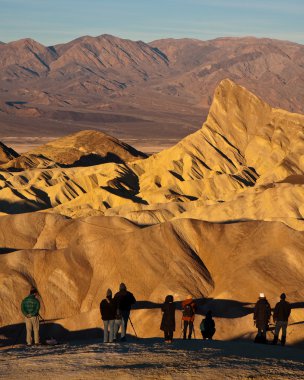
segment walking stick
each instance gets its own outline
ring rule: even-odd
[[[135,335],[137,339],[139,339],[136,332],[133,324],[129,315],[129,320]]]

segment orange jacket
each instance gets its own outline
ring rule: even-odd
[[[193,315],[192,317],[182,316],[182,320],[186,321],[190,321],[193,322],[195,318],[196,304],[193,300],[192,297],[191,299],[187,299],[182,302],[182,306],[183,310],[184,308],[187,304],[190,304],[193,310]]]

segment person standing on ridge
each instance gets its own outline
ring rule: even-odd
[[[121,325],[121,341],[126,341],[127,326],[130,314],[131,306],[135,304],[136,300],[132,293],[128,291],[126,286],[124,283],[120,283],[119,291],[115,294],[114,299],[115,304],[116,308],[116,317],[114,327],[114,338],[116,341],[118,330]]]
[[[164,330],[164,335],[165,343],[172,343],[173,339],[173,334],[175,330],[175,305],[173,301],[173,296],[171,295],[167,295],[165,299],[165,301],[161,308],[162,314],[163,312],[162,319],[160,328],[163,332]]]
[[[100,309],[101,315],[104,325],[104,343],[112,343],[114,338],[114,324],[116,312],[116,309],[114,300],[112,297],[112,293],[111,289],[108,289],[106,294],[106,298],[101,301],[100,305]]]
[[[34,341],[35,345],[39,345],[40,341],[39,336],[39,317],[40,303],[37,298],[38,292],[36,288],[31,288],[30,293],[26,298],[24,298],[21,304],[21,310],[25,318],[26,330],[26,341],[28,346],[32,346],[32,330],[34,334]]]
[[[193,300],[191,295],[189,295],[182,303],[183,314],[182,318],[183,324],[183,339],[186,339],[187,331],[189,325],[189,328],[188,339],[191,339],[192,334],[193,330],[193,325],[195,317],[196,305],[196,304]]]
[[[257,343],[265,343],[267,342],[266,338],[266,334],[268,327],[269,322],[271,315],[271,309],[270,305],[265,296],[264,293],[260,293],[259,298],[255,305],[254,312],[254,323],[258,330],[258,333],[255,339],[256,344]]]
[[[281,345],[284,346],[286,342],[286,336],[288,321],[291,311],[291,307],[290,303],[286,301],[286,294],[282,293],[280,297],[280,301],[276,304],[273,315],[273,319],[276,324],[275,329],[274,338],[272,344],[276,345],[277,344],[280,331],[282,329]]]
[[[214,334],[216,330],[215,327],[215,323],[212,317],[212,313],[211,310],[209,310],[206,315],[206,316],[202,321],[200,325],[200,329],[204,340],[208,339],[212,340]]]

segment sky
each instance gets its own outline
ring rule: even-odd
[[[133,40],[141,40],[147,42],[163,38],[192,38],[207,40],[219,37],[234,36],[247,36],[266,37],[292,41],[304,44],[304,0],[198,0],[0,0],[0,41],[8,42],[23,38],[32,38],[45,45],[51,45],[70,41],[75,38],[86,35],[97,36],[103,34],[111,34],[116,36]]]

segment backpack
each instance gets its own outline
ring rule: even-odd
[[[194,315],[194,311],[191,305],[192,304],[188,304],[184,306],[183,313],[183,317],[192,317]]]
[[[201,331],[205,331],[205,326],[206,328],[205,323],[205,319],[203,319],[200,324],[200,329]]]

